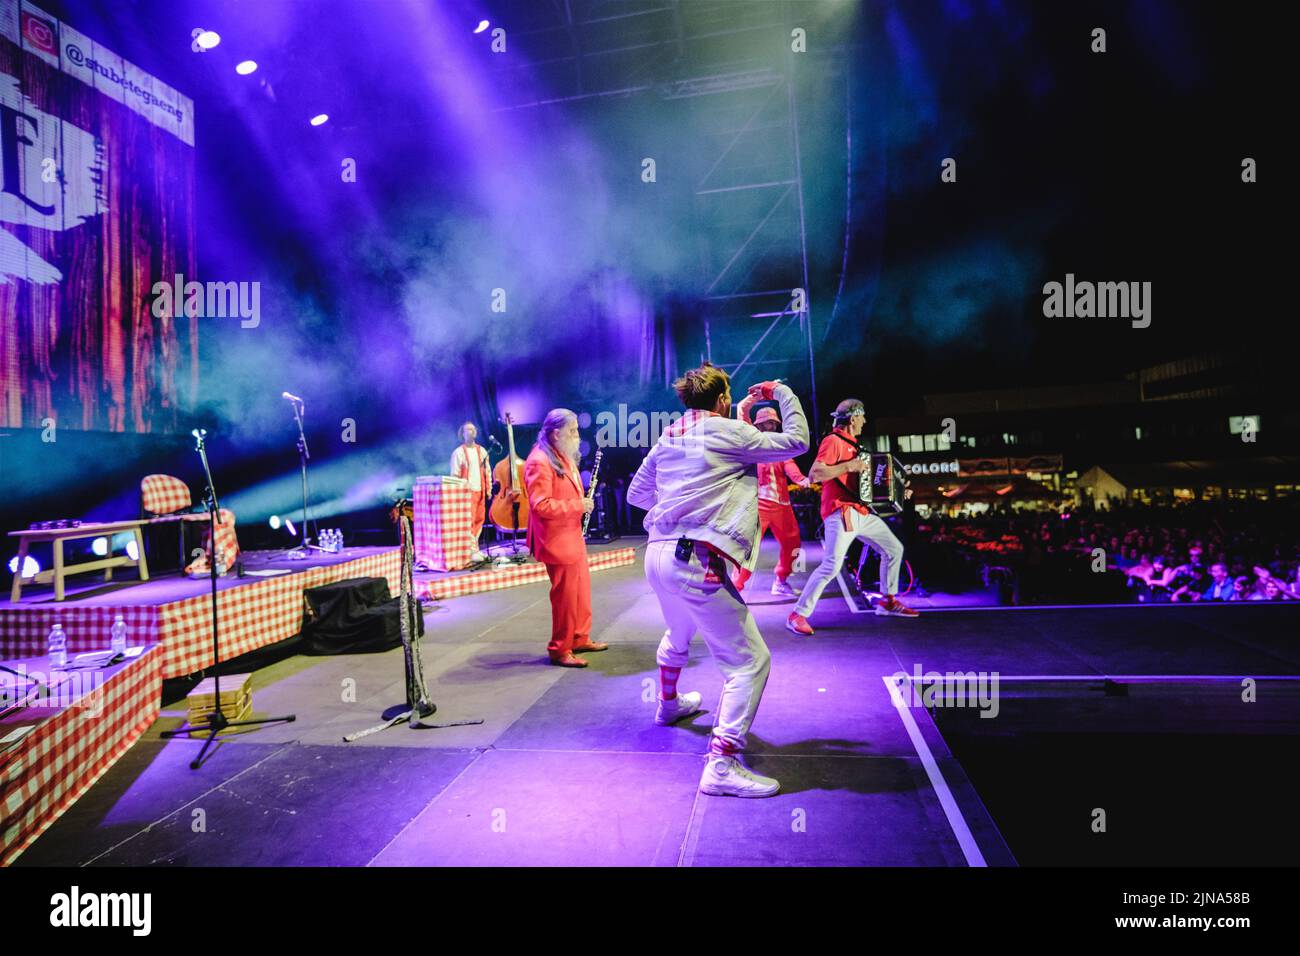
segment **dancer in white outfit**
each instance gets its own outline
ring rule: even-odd
[[[644,524],[649,534],[645,565],[647,579],[659,600],[668,627],[657,650],[661,685],[656,723],[669,724],[700,710],[700,693],[677,694],[676,685],[694,634],[699,633],[726,677],[700,789],[706,794],[764,798],[778,792],[778,781],[752,773],[739,760],[769,673],[770,655],[751,614],[728,577],[732,569],[748,566],[759,542],[757,464],[783,462],[808,450],[808,429],[801,405],[789,386],[768,381],[750,388],[751,395],[780,403],[781,432],[764,432],[731,417],[730,379],[725,372],[707,363],[678,380],[674,387],[688,411],[665,431],[630,482],[627,501],[648,511]]]

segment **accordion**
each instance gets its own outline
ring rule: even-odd
[[[886,516],[900,513],[903,508],[906,473],[896,458],[887,454],[864,453],[859,456],[868,461],[868,467],[859,474],[859,496],[862,503],[867,505],[873,513]]]

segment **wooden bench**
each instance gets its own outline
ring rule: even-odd
[[[9,537],[19,538],[19,548],[11,593],[11,603],[20,601],[22,585],[27,584],[45,584],[53,582],[56,602],[64,600],[64,582],[67,575],[104,570],[104,581],[111,581],[113,569],[117,567],[138,567],[140,581],[148,580],[149,576],[141,527],[149,522],[143,519],[94,523],[83,523],[76,527],[37,529],[9,532]],[[106,558],[70,565],[64,563],[63,545],[65,541],[102,536],[109,540],[109,551]],[[24,564],[32,543],[51,542],[53,550],[53,567],[28,578],[23,577]],[[132,559],[128,555],[112,556],[112,535],[128,531],[132,532],[137,548],[138,559]]]

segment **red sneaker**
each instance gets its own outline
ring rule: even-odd
[[[813,636],[814,630],[803,616],[792,612],[787,619],[786,625],[787,629],[797,634],[805,636]]]
[[[887,595],[875,604],[875,614],[880,615],[898,616],[912,618],[919,616],[919,612],[906,606],[893,595]]]

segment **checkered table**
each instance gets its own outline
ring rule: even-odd
[[[414,540],[415,558],[431,570],[446,571],[464,569],[470,562],[477,545],[471,536],[473,504],[477,493],[464,484],[450,483],[421,478],[415,481],[413,498],[414,514]]]
[[[119,759],[158,716],[161,696],[161,648],[150,646],[138,657],[105,669],[59,672],[64,682],[58,686],[46,671],[48,662],[44,657],[5,661],[8,666],[20,665],[28,673],[39,672],[42,683],[51,687],[52,697],[0,718],[0,739],[29,724],[36,728],[14,744],[0,746],[0,865],[8,866]],[[13,677],[0,673],[0,685]]]
[[[62,623],[67,634],[69,654],[108,648],[113,619],[122,613],[132,642],[157,641],[162,677],[181,677],[212,665],[211,595],[205,588],[195,595],[148,604],[127,604],[131,592],[122,592],[123,602],[45,604],[16,608],[0,603],[0,658],[36,656],[45,653],[47,635],[54,622]],[[303,622],[303,590],[354,577],[386,577],[393,595],[400,589],[400,548],[349,548],[342,555],[345,560],[297,569],[277,577],[221,580],[217,599],[221,657],[226,660],[298,634]]]

